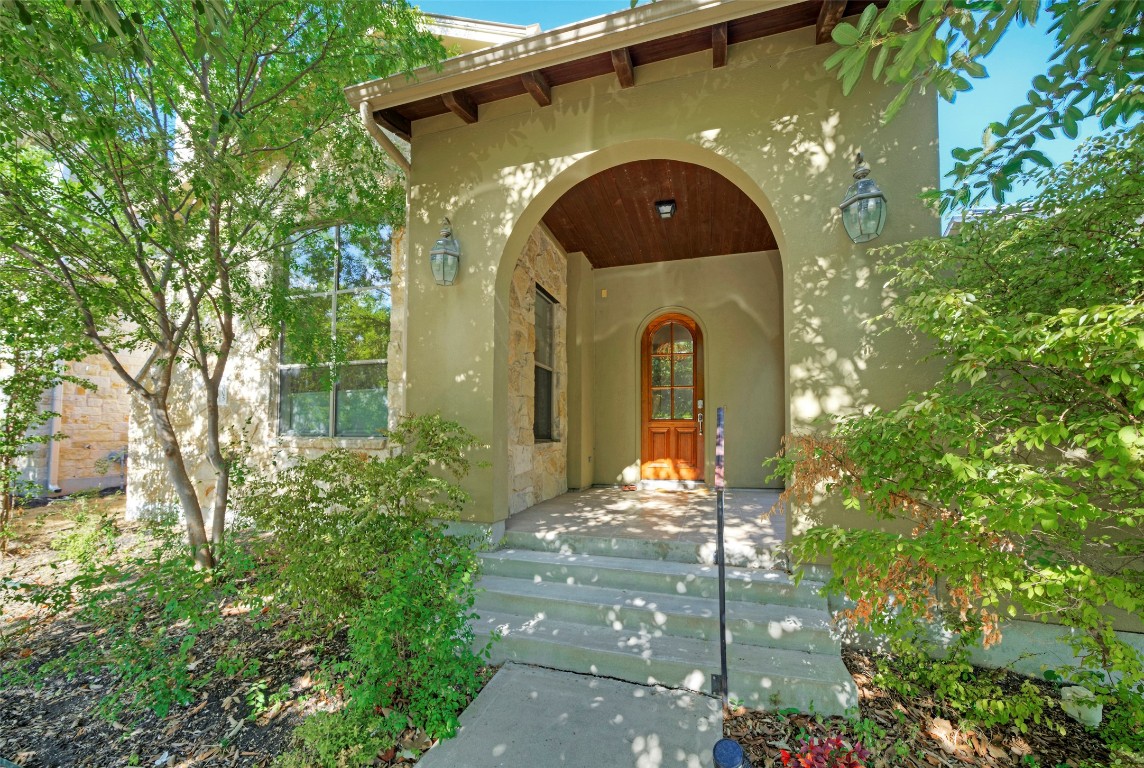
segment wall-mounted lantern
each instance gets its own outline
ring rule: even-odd
[[[887,203],[884,195],[874,180],[868,177],[870,170],[863,160],[862,153],[858,153],[855,162],[856,167],[853,176],[855,181],[848,189],[844,199],[839,206],[847,233],[854,243],[863,243],[876,238],[882,233],[887,215]]]
[[[662,200],[654,203],[655,208],[658,215],[661,219],[669,219],[673,217],[676,211],[676,202],[673,198],[668,200]]]
[[[453,236],[450,222],[448,218],[442,218],[440,237],[435,243],[430,252],[430,262],[435,281],[439,285],[453,285],[459,270],[460,250],[458,242]]]

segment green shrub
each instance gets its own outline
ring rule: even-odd
[[[344,692],[344,708],[310,716],[296,731],[299,748],[281,758],[278,765],[370,766],[378,754],[396,746],[406,732],[417,734],[414,743],[452,735],[460,713],[479,689],[488,648],[473,650],[474,635],[470,626],[479,562],[468,539],[447,535],[443,521],[453,518],[468,497],[455,482],[441,475],[462,476],[469,468],[464,453],[476,444],[472,436],[455,423],[431,416],[409,419],[389,437],[395,454],[382,458],[337,450],[313,459],[301,459],[271,477],[251,478],[242,491],[242,510],[261,529],[269,533],[265,555],[273,566],[264,587],[306,620],[305,630],[331,632],[347,627],[348,655],[325,669],[330,683]]]
[[[877,659],[878,670],[874,679],[878,685],[911,698],[932,696],[937,703],[956,712],[964,723],[987,729],[999,726],[1010,726],[1025,734],[1032,723],[1051,728],[1058,727],[1049,713],[1056,707],[1032,681],[1023,681],[1018,691],[1004,691],[997,678],[1006,673],[975,668],[969,661],[969,647],[976,639],[971,635],[958,636],[948,648],[944,658],[936,659],[928,655],[925,648],[929,643],[918,635],[902,633],[892,638],[890,653]]]
[[[345,674],[351,709],[367,712],[394,708],[407,716],[414,727],[425,731],[430,738],[451,736],[457,725],[457,716],[482,685],[479,673],[488,651],[472,652],[474,636],[470,623],[474,599],[474,583],[478,567],[477,557],[465,543],[438,530],[419,531],[369,585],[369,596],[349,627],[350,658],[341,669]]]
[[[369,595],[369,585],[420,531],[440,530],[440,521],[454,518],[467,497],[458,485],[437,473],[461,476],[470,468],[464,453],[475,445],[475,439],[458,425],[433,415],[408,419],[389,436],[394,455],[383,458],[338,449],[312,459],[301,459],[269,476],[251,477],[241,489],[240,508],[259,530],[272,534],[266,541],[265,555],[275,568],[265,582],[280,606],[297,611],[307,628],[334,628],[358,612]]]
[[[76,508],[67,515],[73,521],[73,527],[55,536],[49,546],[66,558],[81,566],[97,565],[98,559],[105,559],[115,548],[115,540],[119,533],[119,528],[113,516],[105,513],[94,513],[89,510],[86,498],[79,498]]]
[[[1144,608],[1144,421],[1144,127],[1135,126],[1119,134],[1095,138],[1081,147],[1073,160],[1040,177],[1041,190],[1029,200],[970,217],[949,237],[923,239],[884,249],[879,254],[894,297],[876,324],[921,339],[946,365],[933,385],[888,408],[872,408],[838,419],[827,434],[791,434],[773,465],[786,482],[785,501],[810,507],[829,497],[874,519],[853,527],[808,525],[791,548],[795,561],[833,565],[828,589],[853,601],[845,615],[859,628],[894,636],[897,618],[930,623],[957,634],[976,633],[985,647],[1001,642],[1008,617],[1062,625],[1082,669],[1064,674],[1091,689],[1100,703],[1132,708],[1144,683],[1144,656],[1114,632],[1117,612],[1139,616]],[[1127,716],[1144,721],[1144,707]]]

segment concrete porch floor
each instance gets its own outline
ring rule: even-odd
[[[575,537],[672,545],[672,549],[695,551],[700,562],[713,562],[717,524],[715,491],[708,488],[686,491],[641,490],[625,491],[615,488],[593,488],[580,491],[573,491],[540,503],[506,520],[506,533],[517,542],[526,537],[553,543]],[[744,562],[735,554],[751,552],[775,554],[785,542],[785,517],[781,512],[769,513],[779,496],[778,490],[748,489],[731,489],[725,492],[725,541],[729,563],[759,567],[764,564],[753,557]]]

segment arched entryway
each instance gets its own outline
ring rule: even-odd
[[[643,478],[642,333],[664,313],[677,312],[693,319],[703,338],[704,418],[719,405],[728,405],[737,454],[728,480],[743,488],[769,488],[761,462],[776,451],[790,414],[784,391],[788,371],[784,341],[783,267],[778,249],[785,240],[770,224],[771,206],[754,182],[729,160],[698,147],[666,141],[611,146],[572,165],[540,189],[509,235],[497,274],[494,421],[508,425],[503,449],[494,442],[494,454],[503,457],[505,471],[495,471],[497,496],[512,513],[548,495],[521,497],[523,466],[536,478],[553,465],[536,463],[537,448],[528,444],[521,404],[529,398],[512,394],[523,336],[514,330],[521,263],[528,261],[532,242],[548,239],[559,245],[566,268],[565,330],[567,414],[559,439],[567,457],[566,488],[651,484]],[[707,425],[699,436],[697,398],[694,394],[695,461],[684,458],[695,485],[710,479],[714,448]],[[673,215],[665,218],[654,203],[675,200]],[[540,263],[555,261],[541,253]]]
[[[669,311],[651,322],[644,331],[641,346],[641,448],[640,481],[672,483],[699,483],[704,481],[705,416],[703,338],[699,325],[686,315]]]

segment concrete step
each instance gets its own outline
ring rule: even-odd
[[[485,575],[479,583],[484,592],[477,598],[476,611],[482,615],[513,614],[539,616],[554,620],[609,628],[618,632],[656,633],[703,640],[719,638],[718,600],[698,595],[651,593],[640,590]],[[737,644],[835,654],[840,653],[840,642],[831,634],[830,615],[824,609],[774,605],[730,600],[727,604],[727,635]]]
[[[659,560],[686,563],[715,564],[716,549],[713,542],[700,543],[676,540],[648,540],[616,537],[594,536],[575,533],[551,532],[506,531],[502,541],[502,547],[535,551]],[[728,565],[747,568],[768,569],[785,567],[785,559],[768,549],[746,542],[728,543],[726,551]]]
[[[673,636],[658,630],[623,630],[559,621],[540,615],[531,616],[484,611],[474,625],[478,647],[496,633],[501,637],[492,647],[493,662],[514,661],[635,682],[710,692],[710,675],[719,669],[718,641]],[[728,648],[729,684],[731,700],[753,707],[773,709],[790,707],[831,715],[841,715],[857,707],[857,689],[839,656],[731,643]]]
[[[628,558],[515,549],[504,549],[481,554],[485,575],[519,578],[530,581],[618,588],[647,593],[709,598],[718,597],[718,571],[717,566],[675,562],[658,559]],[[827,610],[827,600],[818,593],[822,583],[804,580],[797,585],[789,575],[781,571],[749,569],[729,567],[727,571],[726,592],[728,600]]]

